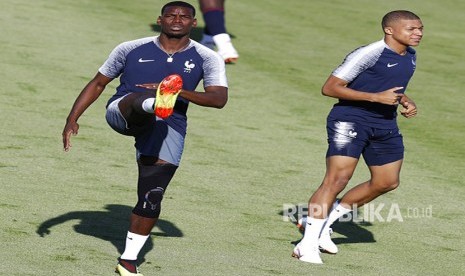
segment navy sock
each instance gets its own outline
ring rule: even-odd
[[[225,21],[224,16],[224,11],[222,10],[212,10],[205,12],[203,15],[206,27],[205,28],[204,32],[209,35],[213,35],[212,36],[223,33],[226,33]]]

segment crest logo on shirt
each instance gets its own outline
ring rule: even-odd
[[[187,73],[191,73],[192,70],[195,66],[195,64],[190,62],[192,62],[192,60],[189,60],[184,63],[185,68],[184,66],[184,72]]]
[[[344,148],[354,141],[352,140],[357,138],[357,133],[354,128],[355,128],[355,124],[351,122],[343,122],[337,121],[334,126],[335,128],[335,133],[333,139],[334,142],[337,149],[340,150]]]
[[[350,131],[348,133],[349,137],[354,138],[356,138],[357,134],[358,133],[352,130],[348,130]]]

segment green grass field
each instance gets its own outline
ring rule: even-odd
[[[463,78],[465,53],[462,46],[465,42],[463,14],[465,2],[456,0],[372,1],[302,1],[228,0],[227,5],[227,26],[241,57],[237,64],[227,66],[231,98],[223,111],[191,106],[187,143],[182,163],[165,196],[161,220],[143,252],[141,269],[144,275],[463,275],[465,254],[465,217],[462,207],[465,201],[464,172],[465,136]],[[123,249],[128,217],[135,201],[136,169],[132,139],[114,133],[104,121],[104,106],[119,81],[112,82],[103,95],[80,119],[80,134],[72,139],[73,147],[68,154],[62,151],[61,134],[65,119],[77,94],[96,72],[114,46],[124,41],[155,34],[151,28],[164,1],[82,0],[3,0],[0,12],[0,78],[2,82],[0,108],[2,132],[0,136],[0,275],[112,275],[116,259]],[[399,122],[405,138],[406,154],[400,188],[372,202],[377,206],[386,205],[380,214],[386,219],[391,206],[397,207],[403,219],[357,223],[341,222],[335,225],[334,239],[339,243],[340,253],[334,256],[323,255],[324,265],[317,266],[297,261],[290,256],[294,243],[302,236],[291,222],[282,220],[283,205],[304,205],[323,178],[326,146],[325,118],[335,100],[320,95],[320,86],[349,50],[382,38],[380,19],[387,11],[408,8],[420,15],[425,26],[425,36],[418,50],[417,70],[407,92],[419,105],[419,116],[413,119],[400,118]],[[350,185],[355,185],[369,176],[362,161]],[[199,28],[194,34],[200,33],[203,22],[199,14]]]

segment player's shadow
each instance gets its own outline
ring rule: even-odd
[[[331,227],[334,233],[337,233],[345,237],[332,237],[332,241],[336,244],[355,243],[372,243],[376,242],[373,233],[365,228],[372,226],[371,222],[362,221],[354,220],[353,213],[349,213],[340,220],[335,222]],[[295,224],[297,229],[297,224],[298,220],[297,216],[290,216],[289,218],[291,222]],[[292,210],[302,210],[302,207],[297,206]],[[302,239],[290,242],[295,245]],[[282,210],[279,215],[283,216],[284,212]],[[303,229],[298,229],[302,233],[303,235]]]
[[[373,233],[366,229],[366,227],[372,226],[372,223],[363,221],[364,222],[345,221],[341,222],[337,220],[331,227],[335,233],[339,233],[345,237],[335,237],[331,240],[336,244],[353,243],[372,243],[376,242]]]
[[[132,211],[132,207],[114,204],[110,204],[105,206],[106,211],[80,211],[70,212],[50,219],[40,224],[36,233],[42,237],[51,234],[51,227],[73,220],[79,221],[74,227],[75,232],[85,235],[95,237],[112,243],[121,255],[124,250],[126,236],[129,226],[129,217]],[[167,237],[183,237],[182,231],[169,221],[159,219],[151,235]],[[153,247],[153,242],[149,238],[138,256],[141,263],[145,261],[145,256]]]

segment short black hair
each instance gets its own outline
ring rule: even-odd
[[[392,11],[386,14],[383,18],[381,24],[383,29],[389,26],[392,22],[400,20],[420,20],[419,16],[410,11],[404,10],[395,10],[397,11]]]
[[[191,9],[194,17],[195,17],[196,13],[195,7],[188,3],[183,1],[173,1],[164,5],[161,10],[161,14],[163,15],[166,9],[166,8],[175,6],[178,7],[185,7]]]

